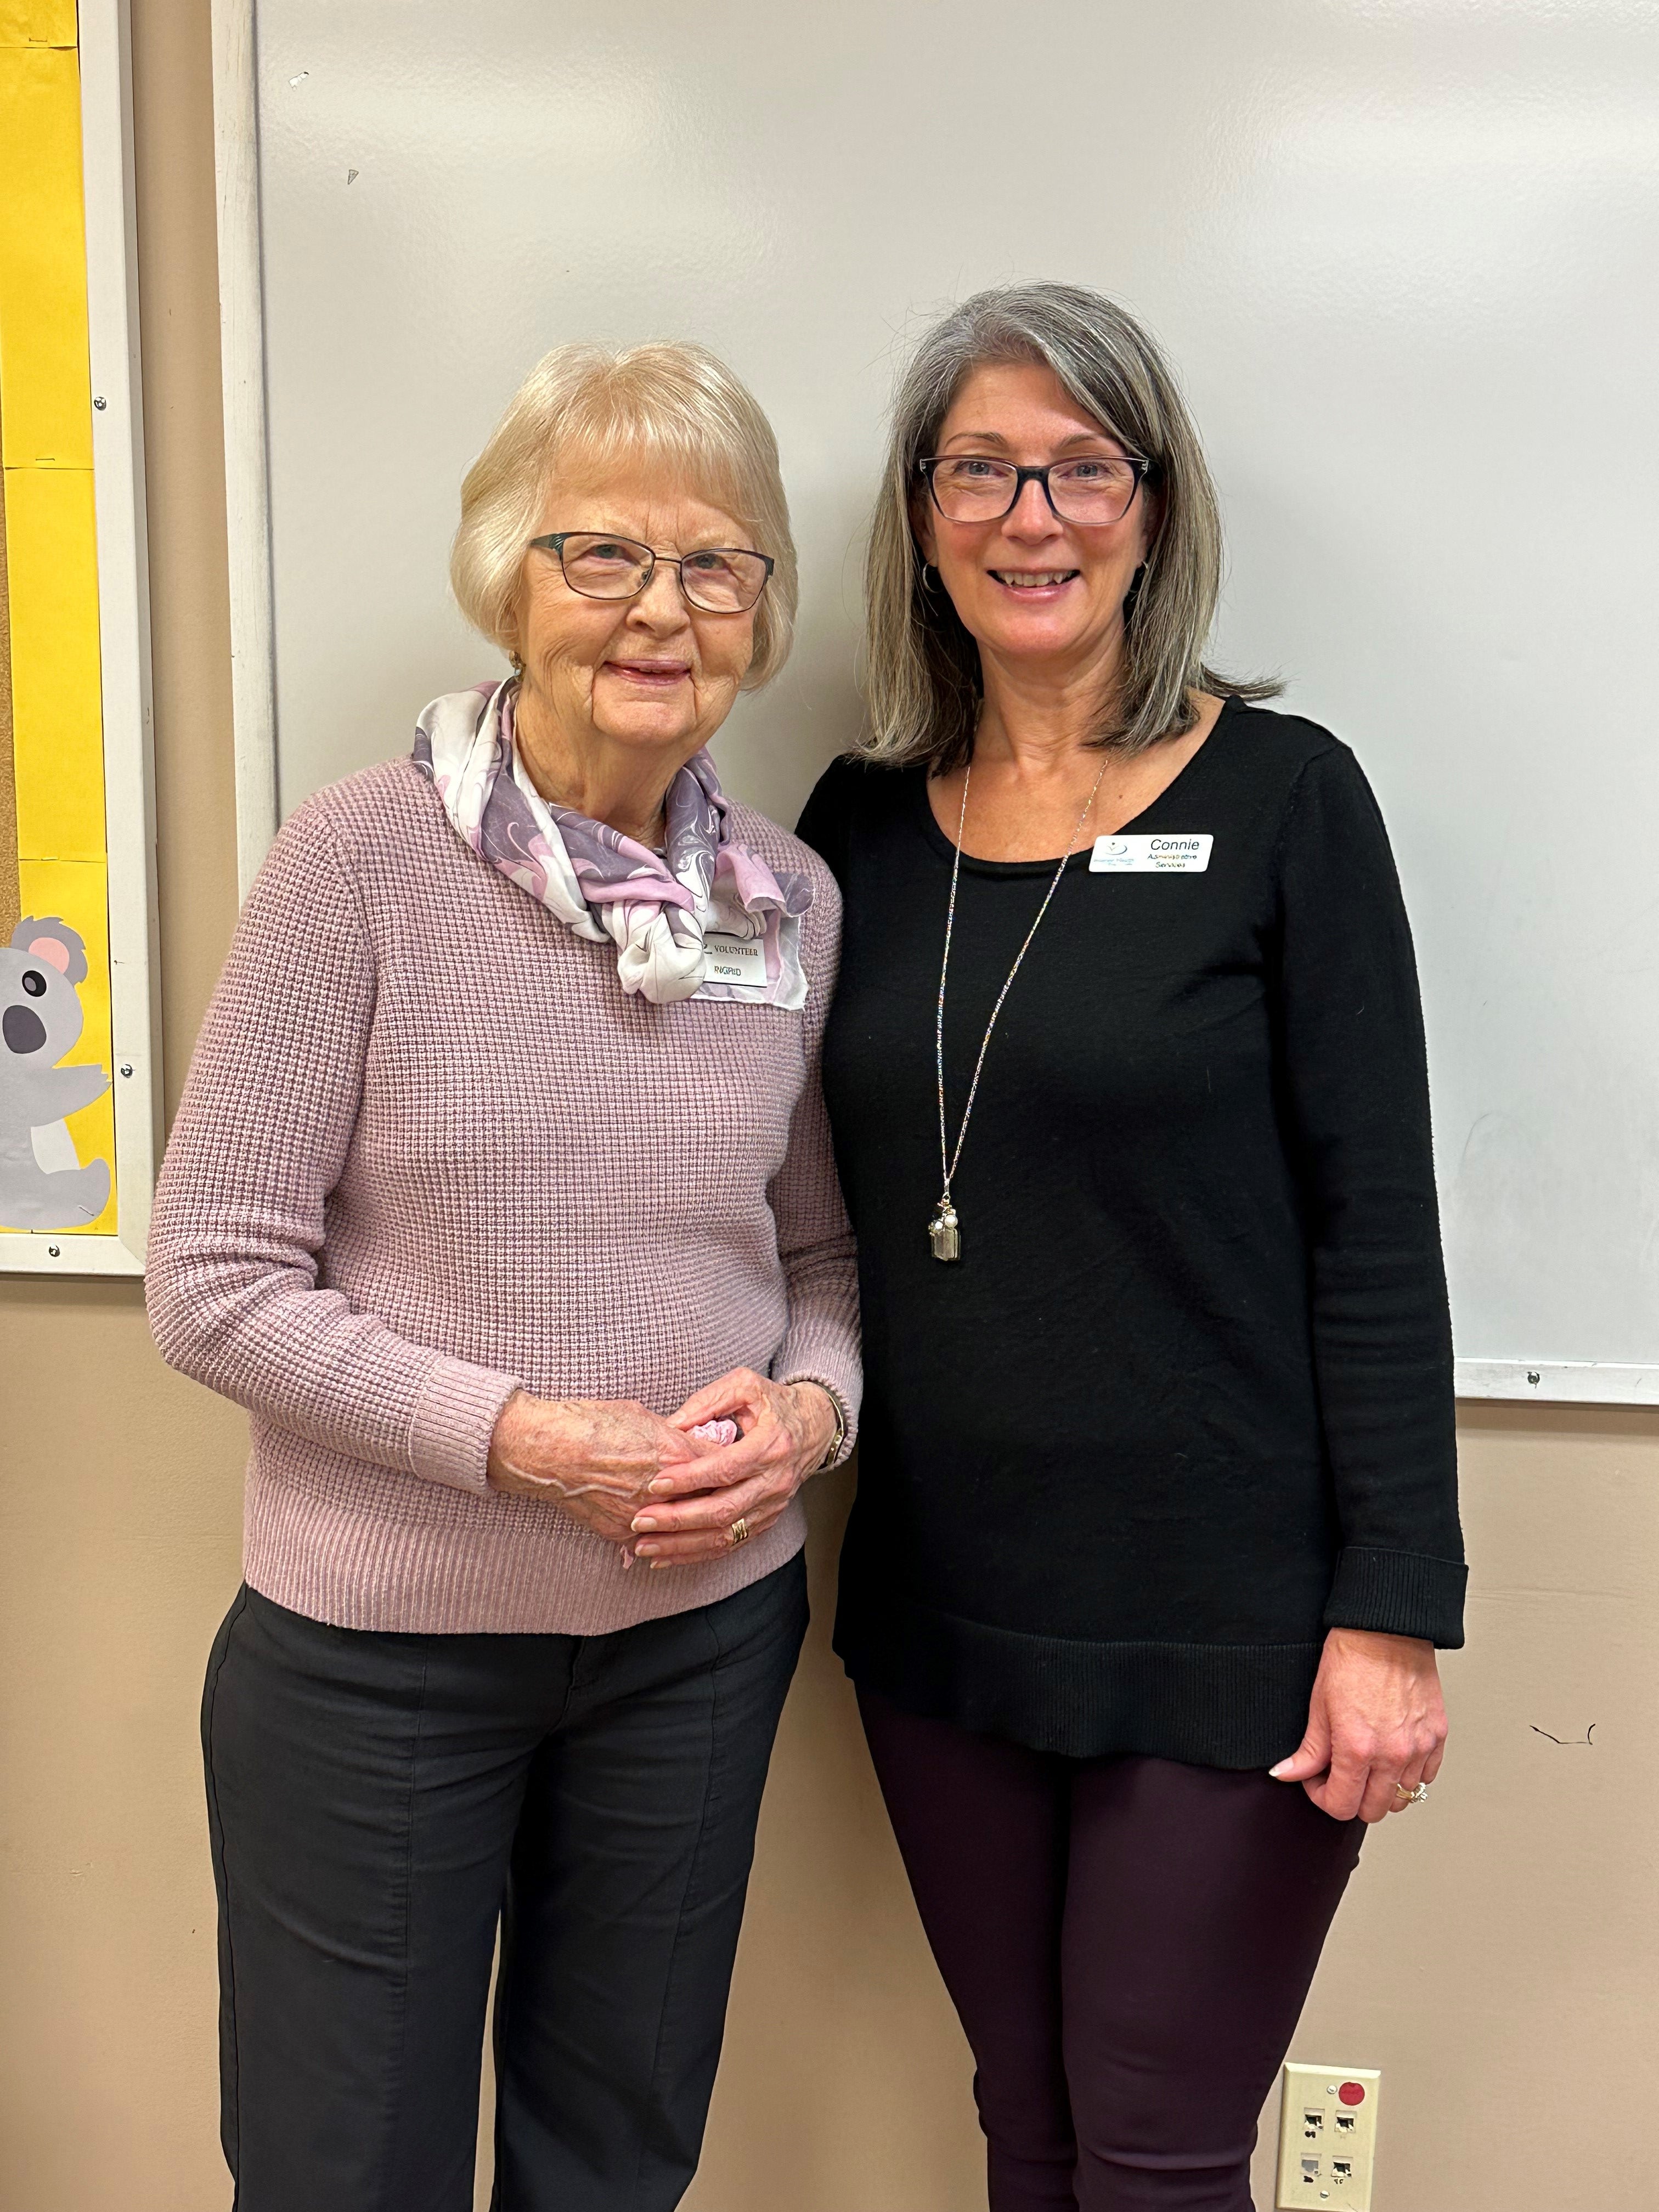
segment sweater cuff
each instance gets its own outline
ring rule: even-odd
[[[852,1455],[856,1441],[861,1394],[861,1370],[856,1352],[842,1354],[841,1347],[823,1338],[793,1334],[773,1365],[772,1379],[780,1383],[812,1382],[827,1391],[840,1412],[845,1431],[842,1447],[830,1468],[842,1466]]]
[[[855,1444],[856,1414],[839,1387],[824,1375],[807,1369],[793,1368],[788,1372],[773,1378],[781,1384],[811,1383],[823,1389],[834,1403],[840,1417],[842,1433],[836,1455],[810,1472],[827,1473],[847,1463]]]
[[[441,1355],[429,1367],[417,1395],[409,1436],[409,1457],[411,1471],[418,1477],[479,1495],[489,1493],[487,1462],[495,1425],[506,1402],[521,1386],[517,1378]]]
[[[1419,1638],[1445,1649],[1461,1649],[1464,1641],[1462,1613],[1468,1571],[1462,1563],[1428,1556],[1364,1547],[1347,1547],[1340,1553],[1324,1618],[1325,1625]]]

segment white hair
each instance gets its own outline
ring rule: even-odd
[[[518,653],[518,607],[524,558],[550,485],[565,473],[590,482],[608,465],[646,460],[732,516],[775,567],[755,611],[755,649],[743,688],[758,689],[783,666],[792,642],[798,593],[798,568],[775,435],[762,409],[744,384],[712,352],[692,343],[653,343],[617,352],[592,343],[568,343],[549,351],[526,378],[462,484],[460,518],[451,553],[451,582],[457,601],[471,623],[511,656]]]

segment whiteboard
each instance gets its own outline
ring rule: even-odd
[[[264,355],[277,807],[405,744],[419,706],[496,665],[449,605],[444,569],[459,477],[526,369],[556,341],[689,336],[712,344],[751,383],[778,429],[802,554],[803,617],[794,661],[774,688],[743,702],[716,747],[728,787],[785,822],[856,727],[860,556],[886,401],[908,338],[940,306],[988,282],[1059,276],[1111,292],[1160,333],[1182,371],[1224,495],[1231,570],[1217,646],[1223,665],[1284,675],[1288,701],[1351,742],[1377,789],[1399,853],[1424,978],[1461,1389],[1482,1395],[1659,1399],[1659,749],[1647,662],[1658,495],[1652,366],[1659,349],[1659,5],[1625,0],[1053,0],[1039,10],[962,0],[848,0],[813,9],[757,0],[638,0],[624,10],[551,0],[261,0],[255,56]]]

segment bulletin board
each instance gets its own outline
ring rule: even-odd
[[[155,1153],[157,1091],[153,803],[126,9],[114,1],[0,0],[0,1271],[131,1274],[141,1273]]]

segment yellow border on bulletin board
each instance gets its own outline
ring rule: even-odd
[[[9,674],[15,873],[0,860],[0,884],[25,916],[61,918],[83,939],[88,973],[78,988],[85,1028],[64,1064],[112,1066],[111,950],[79,55],[76,0],[0,0],[0,428]],[[112,1194],[101,1216],[64,1236],[117,1233],[114,1105],[110,1091],[66,1122],[80,1162],[107,1161]],[[0,915],[0,945],[9,940],[18,913]]]

